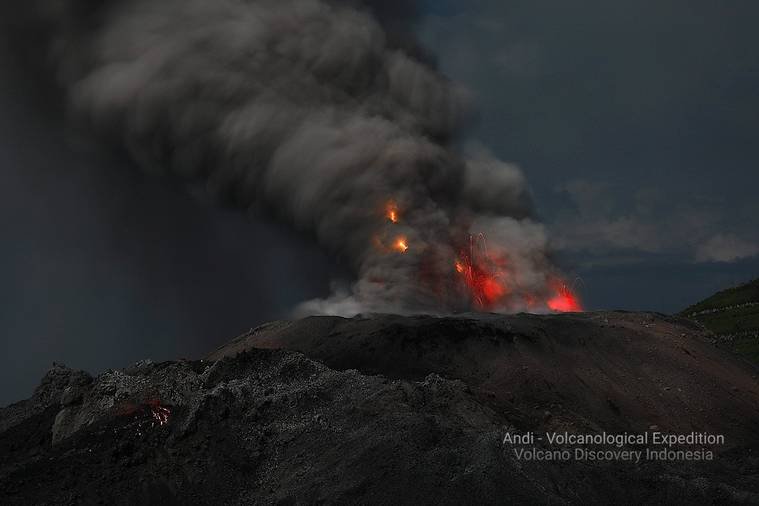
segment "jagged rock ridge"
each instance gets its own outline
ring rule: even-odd
[[[203,360],[155,364],[148,361],[95,377],[55,365],[30,399],[0,410],[0,491],[6,504],[145,503],[210,504],[306,504],[310,503],[437,504],[505,503],[531,504],[756,502],[759,498],[759,423],[759,392],[754,369],[710,344],[706,332],[681,320],[649,314],[607,313],[559,316],[465,316],[449,318],[377,316],[349,319],[318,318],[272,324],[242,336]],[[714,462],[693,464],[547,463],[518,461],[501,440],[507,430],[643,431],[650,424],[669,430],[697,429],[725,433],[729,442]]]

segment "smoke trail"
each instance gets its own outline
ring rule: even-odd
[[[127,2],[84,0],[37,0],[40,11],[51,27],[50,55],[74,122],[123,148],[145,171],[172,175],[226,203],[270,215],[316,237],[328,250],[347,259],[356,274],[355,285],[327,300],[307,302],[301,311],[328,313],[446,311],[466,309],[474,303],[488,309],[511,310],[543,304],[550,298],[555,275],[546,257],[546,240],[542,227],[530,220],[529,196],[521,172],[479,150],[470,161],[462,159],[448,144],[459,132],[468,111],[468,95],[438,74],[411,35],[411,26],[393,13],[414,14],[413,3],[309,0],[131,0]]]

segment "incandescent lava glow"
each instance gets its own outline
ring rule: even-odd
[[[455,266],[456,270],[461,276],[474,304],[478,309],[487,310],[495,309],[509,292],[505,279],[505,273],[498,266],[496,262],[481,262],[472,255],[456,261]]]
[[[394,243],[393,245],[393,249],[398,252],[401,253],[405,253],[409,248],[407,239],[404,237],[398,237]]]
[[[400,223],[400,214],[395,200],[389,200],[384,207],[384,230],[378,231],[374,238],[375,244],[381,251],[405,254],[404,263],[409,269],[404,275],[414,275],[420,289],[433,296],[441,309],[448,309],[455,312],[470,310],[503,313],[519,311],[542,312],[583,312],[579,298],[554,269],[548,268],[539,276],[535,276],[519,251],[510,251],[507,240],[499,239],[490,249],[485,233],[452,232],[440,242],[429,242],[419,241],[415,250],[410,250],[408,237],[404,235],[389,235],[389,226]],[[409,220],[413,222],[414,214],[409,210]]]
[[[468,251],[462,251],[454,266],[473,305],[477,310],[495,311],[514,310],[516,299],[521,299],[522,306],[530,310],[548,310],[556,312],[579,312],[583,311],[580,301],[570,288],[558,278],[550,279],[545,290],[540,290],[542,294],[527,292],[520,288],[514,280],[518,278],[508,260],[508,255],[503,253],[494,254],[488,251],[484,235],[479,235],[476,240],[471,236]]]
[[[157,425],[162,426],[168,424],[171,413],[170,409],[166,407],[161,405],[157,398],[148,402],[150,409],[152,417]]]
[[[139,420],[145,421],[146,419],[151,421],[151,427],[160,427],[168,424],[171,417],[171,410],[169,407],[162,405],[161,401],[157,398],[152,398],[139,403],[127,402],[119,406],[116,412],[118,416],[134,416]]]
[[[391,223],[395,224],[399,223],[399,213],[397,205],[394,201],[390,201],[386,207],[386,217]]]
[[[564,283],[556,281],[553,288],[555,292],[554,296],[547,301],[547,305],[552,311],[559,312],[582,312],[583,310],[582,306],[578,298]]]

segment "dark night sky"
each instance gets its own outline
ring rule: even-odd
[[[445,73],[474,91],[480,116],[469,137],[523,168],[531,185],[542,220],[549,224],[562,261],[583,279],[583,294],[589,307],[674,311],[718,289],[759,275],[759,198],[759,155],[753,137],[759,128],[759,33],[754,29],[759,9],[754,1],[659,0],[645,1],[478,0],[451,2],[437,0],[424,9],[418,31]],[[1,405],[27,396],[53,360],[95,372],[143,358],[163,359],[200,355],[250,327],[286,315],[296,302],[328,292],[328,278],[336,268],[313,244],[277,226],[260,223],[198,201],[168,183],[142,176],[124,163],[67,137],[62,119],[39,98],[40,92],[17,70],[4,46],[0,52],[0,259]]]

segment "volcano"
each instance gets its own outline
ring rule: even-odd
[[[271,323],[245,333],[202,359],[157,363],[146,361],[95,376],[54,364],[30,399],[0,409],[0,490],[4,504],[155,504],[499,504],[511,502],[519,504],[738,504],[759,502],[759,384],[755,367],[722,349],[709,331],[689,320],[650,313],[603,312],[554,315],[460,315],[453,317],[366,315],[353,318],[321,317]],[[713,434],[724,440],[689,449],[710,451],[714,458],[696,461],[672,459],[535,461],[519,458],[507,434]],[[535,441],[536,449],[546,449],[548,442]]]

